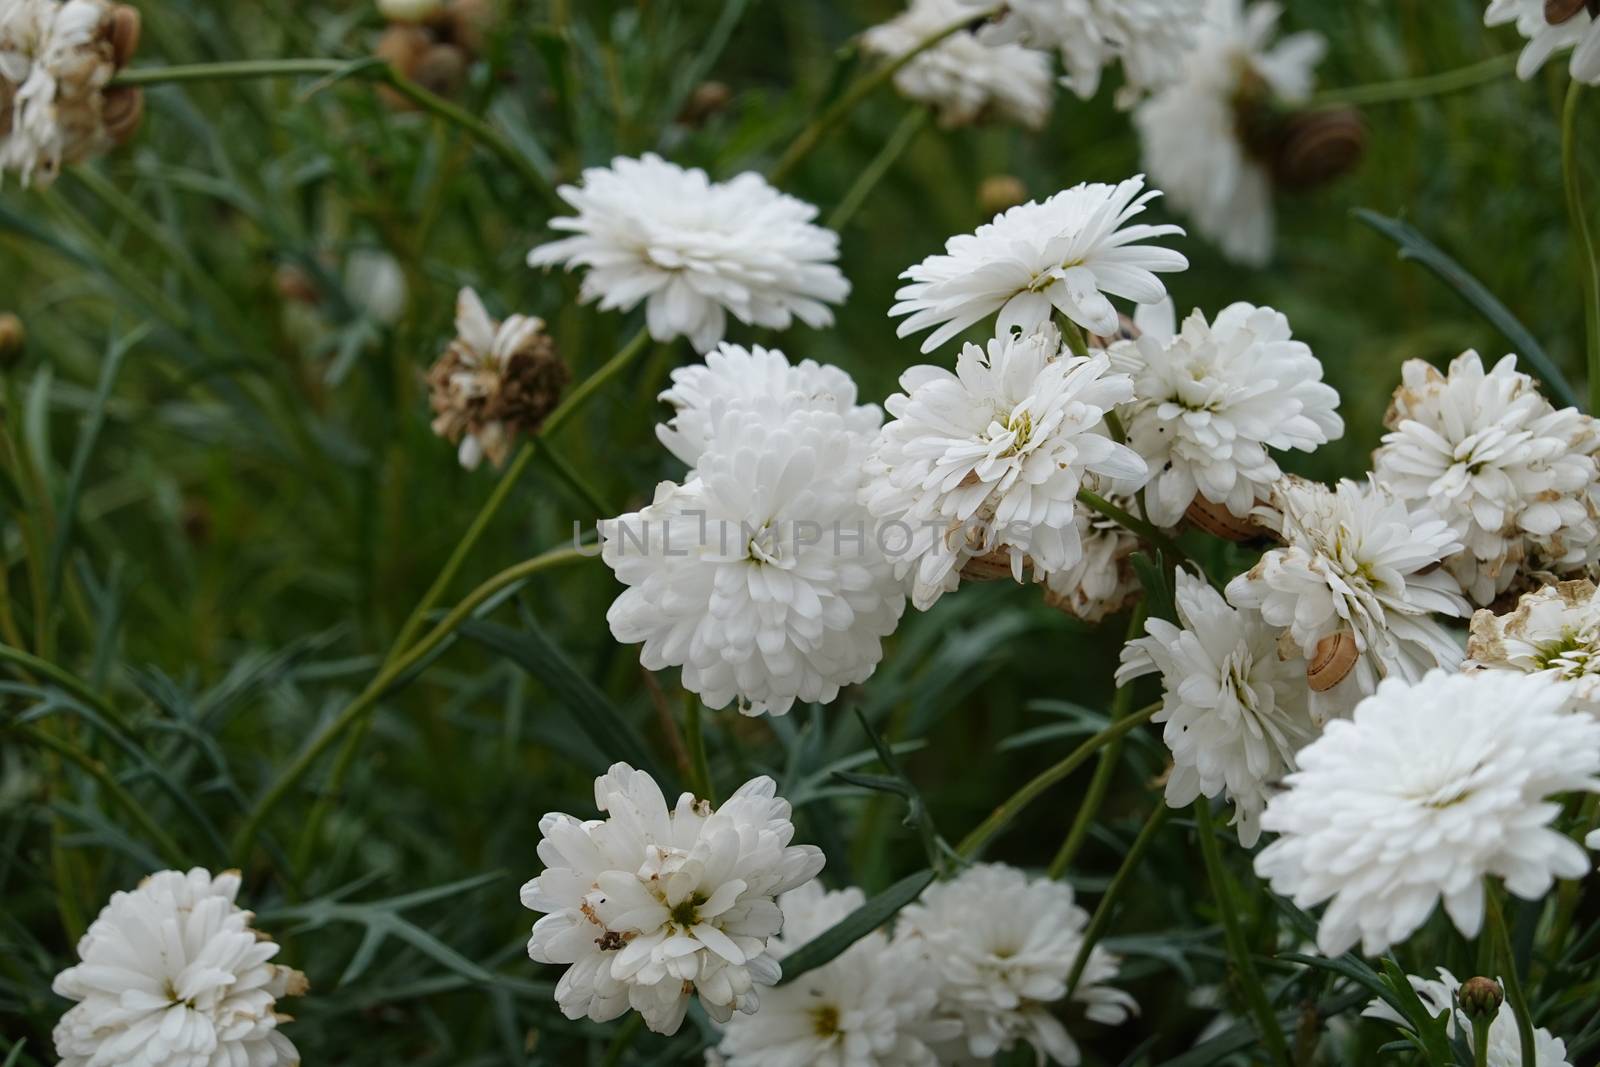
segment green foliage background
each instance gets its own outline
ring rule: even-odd
[[[45,192],[7,184],[0,196],[0,303],[26,320],[30,354],[6,379],[5,590],[26,646],[80,678],[130,723],[118,734],[35,670],[9,669],[0,702],[0,1049],[21,1064],[52,1063],[47,1032],[63,1008],[48,984],[109,892],[171,863],[245,866],[246,898],[313,982],[290,1032],[310,1064],[599,1065],[618,1029],[562,1021],[549,997],[555,974],[528,962],[517,885],[537,872],[537,820],[547,810],[591,813],[590,778],[616,756],[586,739],[593,712],[574,676],[601,689],[674,789],[683,782],[657,703],[680,721],[685,710],[675,671],[649,681],[604,623],[616,583],[592,560],[536,577],[493,616],[516,633],[536,626],[561,652],[532,673],[464,638],[382,703],[319,832],[303,834],[332,762],[324,759],[269,819],[259,847],[240,858],[225,846],[249,806],[317,727],[359,692],[495,482],[491,470],[466,475],[429,428],[421,373],[449,339],[455,289],[471,283],[495,311],[544,315],[579,381],[618,350],[639,323],[577,306],[575,279],[525,268],[525,251],[548,236],[553,203],[502,163],[430,116],[392,111],[359,78],[332,84],[301,78],[155,88],[137,142]],[[1558,64],[1527,85],[1508,77],[1450,96],[1372,106],[1369,157],[1353,179],[1280,203],[1279,255],[1267,270],[1240,270],[1196,238],[1176,241],[1194,265],[1169,286],[1183,309],[1247,300],[1284,310],[1343,395],[1348,436],[1296,468],[1321,477],[1362,474],[1402,359],[1444,360],[1471,346],[1497,357],[1506,344],[1472,309],[1349,214],[1358,205],[1408,219],[1489,284],[1577,382],[1583,377],[1578,264],[1561,193],[1559,110],[1566,83]],[[829,768],[868,749],[851,706],[897,742],[938,826],[953,840],[1103,721],[1125,619],[1092,631],[1045,608],[1027,588],[972,587],[902,626],[877,677],[833,706],[770,721],[707,713],[711,774],[723,794],[754,773],[772,773],[797,804],[801,835],[829,853],[828,881],[878,890],[927,863],[895,800],[839,786]],[[651,150],[722,176],[768,166],[821,104],[861,71],[849,38],[899,8],[876,0],[512,1],[461,102],[507,134],[553,184],[614,156]],[[765,336],[735,325],[730,337],[841,365],[877,400],[918,356],[885,316],[900,271],[983,220],[977,189],[986,176],[1016,174],[1033,195],[1138,171],[1137,140],[1107,92],[1090,104],[1063,93],[1043,134],[998,128],[921,131],[843,231],[843,268],[856,287],[835,329]],[[1093,1063],[1165,1062],[1187,1050],[1218,1009],[1193,1003],[1196,988],[1236,1016],[1209,890],[1181,812],[1111,931],[1144,1018],[1116,1031],[1071,1020]],[[1288,0],[1285,26],[1328,36],[1323,88],[1382,82],[1459,68],[1518,48],[1515,34],[1482,29],[1482,0]],[[144,6],[143,64],[366,54],[380,25],[369,2],[154,0]],[[682,471],[652,437],[667,371],[695,358],[684,343],[655,346],[552,441],[593,495],[620,511]],[[537,460],[443,602],[447,607],[492,573],[569,539],[598,516],[582,491]],[[1154,804],[1166,753],[1149,730],[1133,736],[1072,879],[1092,902]],[[909,105],[879,92],[805,162],[786,187],[829,213],[903,120]],[[990,855],[1041,868],[1056,850],[1092,771],[1087,767],[1026,812]],[[403,264],[410,298],[392,327],[366,318],[341,285],[351,253],[384,247]],[[54,731],[125,790],[182,851],[169,857],[93,775],[32,742],[23,722]],[[1543,1015],[1575,1035],[1595,983],[1546,960]],[[693,1062],[702,1036],[692,1025],[675,1042],[642,1037],[610,1063]],[[730,106],[695,126],[675,121],[688,92],[711,77],[734,90]],[[1466,949],[1434,930],[1408,967],[1473,969]],[[1287,1007],[1328,993],[1326,976],[1286,967],[1271,976]],[[318,307],[287,306],[274,282],[284,264],[309,273],[322,295]],[[1326,1046],[1363,1063],[1389,1035],[1351,1024]],[[40,613],[29,584],[29,557],[61,562]],[[1280,914],[1260,899],[1247,919],[1256,938],[1271,937]]]

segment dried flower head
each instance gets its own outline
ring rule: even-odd
[[[0,10],[0,171],[13,170],[27,183],[51,184],[63,165],[79,163],[131,138],[143,113],[142,91],[134,87],[108,88],[116,71],[130,60],[139,40],[139,17],[136,9],[102,0],[9,0]]]
[[[1497,615],[1492,609],[1481,609],[1473,615],[1467,653],[1473,666],[1542,675],[1576,683],[1578,698],[1588,703],[1600,695],[1600,598],[1592,581],[1577,579],[1543,587],[1521,596],[1512,612]]]
[[[458,445],[462,467],[474,470],[486,455],[496,467],[504,463],[516,437],[536,433],[554,408],[571,375],[539,318],[515,314],[501,323],[491,319],[474,291],[465,287],[458,296],[456,324],[458,335],[428,374],[434,432]]]

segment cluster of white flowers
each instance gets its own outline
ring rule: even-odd
[[[1523,1060],[1516,1014],[1511,1004],[1502,998],[1489,1027],[1485,1067],[1568,1067],[1566,1044],[1542,1027],[1534,1028],[1536,1062],[1526,1065]],[[1464,986],[1448,969],[1437,968],[1437,980],[1410,975],[1406,978],[1433,1019],[1445,1015],[1446,1035],[1451,1038],[1473,1034],[1472,1019],[1460,1006],[1458,998]],[[1374,999],[1363,1012],[1364,1016],[1403,1027],[1407,1025],[1402,1017],[1383,1000]]]
[[[62,166],[80,162],[102,153],[132,134],[142,113],[142,93],[134,88],[107,91],[118,68],[128,61],[138,41],[139,18],[135,9],[105,0],[9,0],[0,7],[0,171],[15,170],[25,183],[51,184]]]
[[[1175,527],[1198,495],[1243,519],[1268,498],[1283,474],[1267,449],[1296,449],[1309,452],[1343,435],[1336,390],[1322,382],[1322,366],[1305,344],[1294,340],[1287,318],[1277,311],[1241,303],[1224,308],[1211,324],[1198,309],[1176,331],[1170,302],[1141,308],[1136,320],[1142,333],[1138,340],[1117,342],[1110,350],[1113,367],[1132,374],[1135,400],[1118,411],[1130,443],[1151,469],[1144,500],[1152,523]]]
[[[643,643],[641,661],[650,670],[681,666],[684,685],[717,709],[735,700],[745,714],[786,713],[796,700],[829,703],[843,686],[866,680],[882,657],[881,639],[894,631],[904,607],[905,594],[860,499],[868,450],[881,416],[876,408],[856,406],[853,383],[841,371],[807,362],[791,367],[780,352],[725,346],[704,365],[680,372],[665,396],[677,413],[659,432],[665,444],[693,467],[682,483],[662,482],[649,506],[602,524],[603,558],[626,588],[607,614],[617,640]]]
[[[995,44],[1021,42],[1038,49],[1059,50],[1065,72],[1063,82],[1082,99],[1092,97],[1098,90],[1104,69],[1120,61],[1125,79],[1117,99],[1127,104],[1147,90],[1169,82],[1182,65],[1184,54],[1194,46],[1198,27],[1203,23],[1205,0],[1008,0],[1000,18],[982,29],[980,38]],[[996,8],[990,0],[961,0],[976,13]]]
[[[746,173],[724,182],[714,182],[700,169],[685,169],[649,153],[640,159],[616,158],[610,166],[585,169],[581,186],[563,186],[558,192],[579,214],[552,220],[551,227],[574,235],[534,248],[527,257],[530,266],[586,267],[579,295],[584,303],[598,301],[602,309],[628,311],[644,300],[650,335],[660,342],[684,336],[702,353],[724,339],[728,314],[748,325],[783,330],[796,318],[814,328],[832,325],[831,305],[846,299],[851,287],[837,267],[838,236],[812,223],[817,209],[775,189],[756,173]]]
[[[937,108],[942,125],[962,125],[991,118],[1012,121],[1034,129],[1044,126],[1055,100],[1050,58],[1044,53],[1012,43],[986,46],[967,30],[959,30],[914,56],[894,76],[895,85],[906,98]],[[864,48],[893,62],[971,15],[960,0],[913,0],[901,16],[871,29],[860,38]]]
[[[1332,900],[1319,922],[1317,945],[1324,954],[1339,955],[1359,942],[1367,954],[1379,954],[1410,936],[1440,902],[1463,935],[1474,938],[1483,924],[1485,876],[1497,876],[1514,895],[1535,901],[1548,892],[1555,878],[1579,878],[1592,868],[1581,846],[1550,825],[1561,810],[1552,798],[1575,791],[1600,791],[1600,719],[1573,712],[1571,684],[1504,670],[1457,674],[1435,671],[1415,683],[1389,678],[1356,707],[1351,720],[1333,722],[1296,756],[1299,769],[1286,779],[1287,788],[1270,799],[1260,821],[1263,829],[1281,835],[1258,854],[1255,867],[1274,889],[1306,908]]]
[[[1217,243],[1229,258],[1251,265],[1263,265],[1272,254],[1274,233],[1273,177],[1260,145],[1251,143],[1251,131],[1264,123],[1261,111],[1299,106],[1309,98],[1314,84],[1314,69],[1326,47],[1320,35],[1300,32],[1274,42],[1281,7],[1269,1],[1245,5],[1244,0],[1211,0],[1196,34],[1196,46],[1183,59],[1183,76],[1140,105],[1135,115],[1144,164],[1156,182],[1167,191],[1175,208],[1192,217],[1200,234]]]
[[[301,972],[271,962],[280,947],[251,925],[254,917],[234,903],[242,880],[235,870],[216,875],[198,867],[186,873],[170,869],[149,876],[132,892],[116,892],[76,946],[80,962],[58,974],[53,987],[56,994],[77,1002],[55,1027],[54,1042],[62,1067],[297,1067],[300,1054],[278,1027],[290,1017],[274,1010],[278,998],[303,994],[308,986]]]
[[[1600,18],[1596,17],[1595,5],[1584,0],[1491,0],[1485,13],[1485,23],[1490,26],[1515,24],[1517,30],[1528,42],[1518,59],[1517,75],[1527,81],[1556,53],[1572,48],[1569,67],[1571,78],[1592,85],[1600,84]]]
[[[535,924],[527,951],[536,962],[568,965],[557,986],[556,1000],[567,1018],[615,1019],[632,1007],[653,1031],[672,1035],[680,1027],[692,991],[714,1019],[726,1022],[735,1011],[754,1012],[761,1001],[757,987],[775,984],[782,970],[766,948],[784,925],[776,897],[810,882],[822,869],[825,857],[815,846],[789,844],[795,833],[788,802],[776,796],[775,783],[765,776],[746,783],[717,808],[685,792],[670,810],[658,784],[647,774],[619,762],[595,781],[595,804],[607,818],[585,821],[556,812],[541,818],[538,852],[546,870],[522,888],[522,904],[545,915]]]
[[[1487,374],[1477,353],[1469,351],[1452,361],[1445,375],[1423,360],[1407,360],[1385,424],[1391,430],[1374,456],[1374,476],[1398,496],[1430,508],[1449,523],[1462,548],[1445,562],[1474,602],[1487,606],[1525,572],[1573,575],[1600,556],[1600,461],[1600,429],[1592,418],[1572,408],[1557,410],[1540,394],[1533,379],[1515,369],[1516,356],[1505,356]]]

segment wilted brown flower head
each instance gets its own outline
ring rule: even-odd
[[[538,317],[514,315],[500,323],[490,318],[473,289],[463,288],[458,296],[456,320],[457,336],[428,373],[434,432],[458,445],[462,467],[474,470],[486,455],[495,466],[503,465],[517,436],[536,433],[555,406],[571,375]]]
[[[136,9],[102,0],[9,0],[0,11],[0,170],[15,170],[26,183],[50,184],[63,165],[81,162],[130,139],[144,114],[142,91],[134,87],[109,87],[116,72],[132,58],[140,37],[140,20]]]

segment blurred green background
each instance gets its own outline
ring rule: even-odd
[[[359,691],[496,481],[488,467],[468,475],[430,430],[422,373],[450,338],[455,289],[472,284],[495,312],[543,315],[579,381],[631,337],[639,321],[577,307],[575,278],[527,269],[526,250],[549,237],[553,204],[498,160],[430,116],[392,110],[367,84],[298,78],[152,88],[136,142],[45,192],[7,183],[0,198],[0,306],[26,321],[29,354],[6,378],[5,428],[25,461],[5,496],[6,587],[25,634],[34,630],[25,559],[31,529],[65,545],[51,658],[86,679],[137,723],[141,760],[80,721],[76,736],[183,845],[188,862],[221,868],[242,811],[311,732]],[[527,962],[517,885],[537,872],[537,819],[549,809],[591,815],[589,780],[609,759],[573,728],[581,697],[462,640],[401,692],[385,699],[317,836],[300,845],[328,760],[275,812],[246,872],[246,896],[314,984],[289,1032],[310,1064],[600,1064],[616,1029],[564,1022],[548,998],[556,973]],[[1288,467],[1325,478],[1363,473],[1402,360],[1506,351],[1505,341],[1456,295],[1350,216],[1356,206],[1407,219],[1490,286],[1581,387],[1583,314],[1561,183],[1559,113],[1566,80],[1558,62],[1529,84],[1506,77],[1465,92],[1368,108],[1369,152],[1359,172],[1327,190],[1280,199],[1279,253],[1267,270],[1238,269],[1197,238],[1175,240],[1193,267],[1168,283],[1182,311],[1246,300],[1284,310],[1342,395],[1347,438]],[[722,793],[765,771],[799,804],[800,837],[826,848],[829,882],[878,889],[926,863],[895,802],[858,796],[828,780],[830,764],[867,748],[850,706],[914,749],[906,763],[947,837],[958,838],[1030,774],[1063,756],[1104,715],[1125,618],[1093,630],[1048,610],[1029,588],[970,587],[901,627],[876,678],[832,707],[769,721],[710,714],[711,771]],[[653,151],[722,176],[767,167],[822,104],[865,69],[848,42],[900,5],[866,0],[508,1],[458,100],[500,129],[555,183],[620,154]],[[977,190],[986,177],[1014,174],[1033,196],[1139,171],[1137,139],[1108,91],[1089,104],[1062,92],[1047,130],[923,128],[843,231],[842,267],[855,288],[834,329],[769,336],[734,324],[729,337],[844,366],[876,401],[919,356],[886,316],[900,271],[985,220]],[[0,733],[0,1052],[26,1039],[18,1064],[51,1062],[47,1030],[65,1005],[47,991],[83,920],[160,860],[88,776],[52,773],[34,750]],[[1180,831],[1161,840],[1113,937],[1145,1016],[1116,1031],[1069,1018],[1092,1063],[1161,1062],[1184,1051],[1215,1013],[1190,995],[1226,982],[1197,852]],[[1482,0],[1289,0],[1283,26],[1327,35],[1322,88],[1378,83],[1459,68],[1519,48],[1514,33],[1482,29]],[[371,3],[163,0],[145,5],[141,65],[370,53],[382,24]],[[633,649],[614,645],[603,616],[618,587],[597,561],[539,576],[495,617],[516,630],[536,625],[632,722],[675,789],[681,782],[660,713],[682,714],[676,671],[646,682]],[[696,357],[683,343],[655,346],[552,441],[597,497],[622,510],[682,472],[652,436],[666,373]],[[568,482],[538,460],[443,602],[510,564],[562,543],[600,516]],[[1152,731],[1131,743],[1073,879],[1092,899],[1154,803],[1165,753]],[[905,118],[909,105],[887,90],[867,101],[785,186],[829,213]],[[1042,868],[1061,841],[1090,767],[1034,805],[990,855]],[[400,264],[406,295],[387,322],[359,279],[378,251]],[[701,1035],[692,1025],[674,1042],[642,1037],[619,1063],[691,1062]],[[683,121],[684,106],[708,79],[732,90],[721,109]],[[8,717],[40,708],[41,690],[18,681],[2,688]],[[285,297],[286,267],[316,302]],[[1368,1053],[1383,1035],[1349,1031]]]

